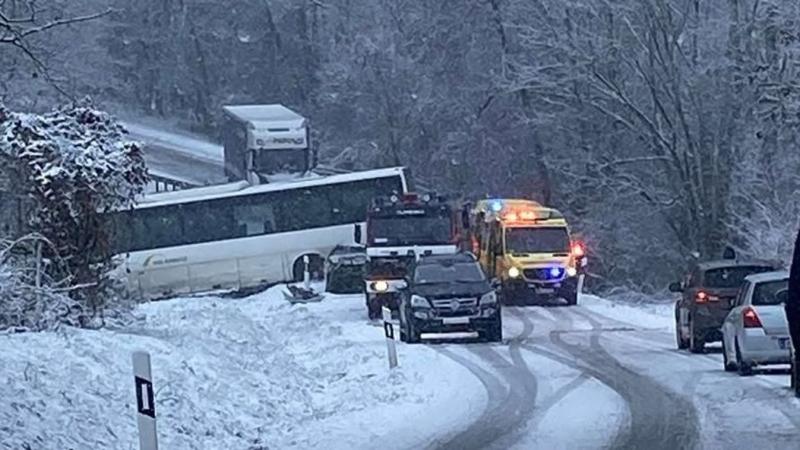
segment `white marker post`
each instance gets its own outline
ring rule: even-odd
[[[311,289],[310,288],[310,274],[309,269],[310,259],[308,255],[304,255],[303,257],[304,269],[303,278],[304,288],[307,290]]]
[[[142,351],[133,352],[133,365],[136,393],[137,415],[140,444],[140,450],[158,450],[156,426],[154,394],[149,353]]]
[[[391,310],[384,306],[382,309],[382,314],[383,318],[385,335],[387,342],[387,349],[390,369],[395,368],[398,364],[398,360],[396,348],[396,344],[394,338],[394,332],[393,325],[391,322],[392,317]]]

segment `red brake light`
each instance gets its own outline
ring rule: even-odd
[[[754,309],[750,307],[746,307],[742,312],[743,316],[743,324],[745,328],[762,328],[762,324],[758,315]]]
[[[583,257],[585,255],[585,251],[582,243],[578,242],[574,242],[572,246],[572,255],[577,258]]]
[[[695,300],[696,303],[705,303],[709,300],[708,296],[709,295],[702,291],[700,291],[696,293]]]

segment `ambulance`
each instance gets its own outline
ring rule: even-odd
[[[583,273],[587,264],[584,245],[571,237],[568,224],[562,213],[533,201],[521,199],[488,199],[477,202],[469,215],[468,225],[472,249],[488,276],[493,278],[499,289],[503,303],[508,304],[552,303],[562,298],[569,305],[576,305]]]

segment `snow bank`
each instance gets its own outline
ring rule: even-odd
[[[362,298],[333,295],[320,304],[293,306],[284,301],[277,287],[264,293],[240,300],[213,298],[188,298],[143,305],[137,310],[138,320],[128,328],[116,330],[82,330],[70,328],[57,332],[0,335],[3,364],[0,368],[0,443],[8,448],[64,449],[69,448],[135,448],[137,440],[130,353],[141,348],[152,353],[160,443],[166,449],[367,448],[379,445],[384,448],[416,448],[432,441],[435,435],[476,417],[482,406],[482,386],[464,369],[425,346],[400,346],[400,368],[388,371],[382,328],[368,324],[364,317]]]

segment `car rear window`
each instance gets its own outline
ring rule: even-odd
[[[786,294],[788,291],[788,280],[780,280],[778,281],[774,281],[759,283],[754,288],[751,305],[778,305],[786,300]]]
[[[738,288],[744,283],[744,278],[751,274],[769,271],[774,269],[769,267],[759,266],[737,266],[706,270],[704,278],[704,286],[711,288]]]

